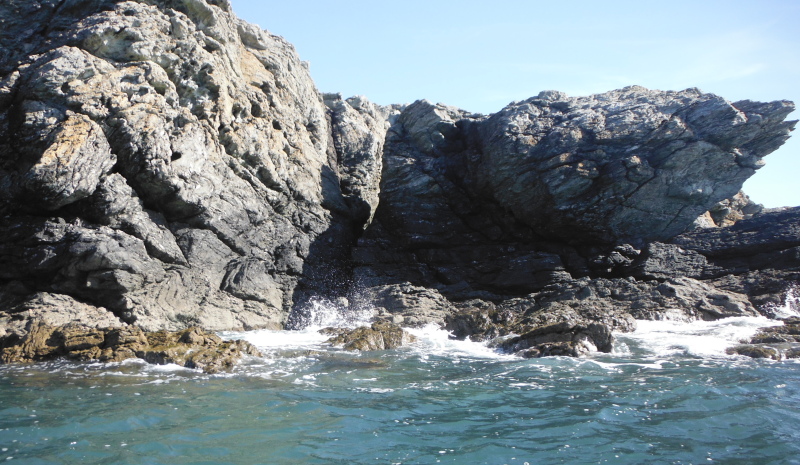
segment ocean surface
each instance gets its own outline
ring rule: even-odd
[[[481,344],[450,340],[445,332],[431,328],[413,330],[421,340],[409,348],[377,353],[355,353],[329,347],[313,327],[302,331],[262,331],[223,334],[229,338],[243,338],[262,348],[265,358],[250,358],[229,375],[208,375],[175,366],[151,366],[135,361],[112,365],[59,362],[26,366],[0,366],[0,461],[29,464],[471,464],[800,464],[800,362],[755,360],[725,355],[724,349],[773,321],[754,318],[739,318],[710,323],[641,322],[636,333],[617,335],[616,352],[575,359],[561,357],[527,360],[494,352]],[[337,317],[329,315],[315,322],[323,326]]]

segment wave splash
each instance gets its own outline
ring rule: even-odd
[[[346,328],[350,329],[369,324],[375,313],[374,307],[361,303],[352,304],[347,298],[342,297],[335,299],[319,298],[311,298],[307,303],[293,313],[290,318],[289,328],[293,330],[318,329],[329,327]]]
[[[777,305],[767,305],[763,310],[766,314],[778,319],[783,319],[793,317],[800,317],[800,287],[794,286],[788,289],[783,304],[779,306]]]
[[[748,342],[760,328],[784,324],[779,320],[791,317],[800,317],[800,292],[796,287],[788,290],[783,304],[770,306],[762,310],[771,317],[747,317],[729,318],[713,321],[696,321],[690,322],[668,321],[637,321],[637,331],[630,333],[615,334],[617,340],[614,353],[618,355],[634,355],[664,357],[679,356],[691,356],[705,358],[726,358],[737,357],[726,354],[726,349],[738,344]]]
[[[749,339],[762,327],[781,325],[781,321],[762,317],[740,317],[711,321],[680,322],[676,321],[637,321],[637,330],[631,333],[617,333],[614,352],[610,356],[617,358],[654,358],[691,357],[721,359],[734,357],[726,354],[726,349]],[[223,336],[235,339],[240,338],[251,342],[271,357],[292,357],[312,351],[328,352],[338,350],[326,344],[329,336],[319,333],[320,329],[328,327],[354,328],[371,324],[375,311],[374,307],[353,305],[345,299],[334,300],[319,298],[308,302],[296,320],[296,329],[287,331],[260,330],[241,333],[228,333]],[[404,352],[423,358],[436,357],[456,359],[519,359],[511,355],[504,354],[480,342],[455,340],[449,332],[434,325],[418,328],[405,328],[418,340]],[[781,318],[800,315],[800,292],[794,289],[789,291],[783,305],[774,307],[764,312]],[[605,354],[596,354],[602,358]]]
[[[692,356],[706,358],[729,358],[725,349],[749,339],[761,328],[781,324],[780,322],[762,317],[738,317],[712,321],[679,322],[675,321],[637,321],[637,329],[634,333],[616,334],[615,355],[634,355],[664,357],[681,356]]]

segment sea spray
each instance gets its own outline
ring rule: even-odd
[[[787,291],[782,305],[768,304],[762,309],[763,313],[775,318],[783,319],[791,317],[800,317],[800,287],[796,286],[792,286]]]
[[[352,328],[368,324],[376,312],[372,306],[358,302],[352,303],[347,298],[329,299],[317,297],[308,301],[293,312],[288,325],[290,329],[299,330],[314,328],[320,329],[325,327]]]

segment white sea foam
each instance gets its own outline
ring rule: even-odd
[[[658,356],[687,355],[702,357],[723,357],[727,348],[749,340],[760,328],[781,325],[781,321],[762,317],[737,317],[708,322],[704,321],[687,322],[665,321],[637,321],[637,331],[627,334],[617,334],[616,353],[628,355],[636,349]],[[763,309],[778,318],[800,317],[800,294],[797,289],[792,288],[787,293],[783,305]]]
[[[226,333],[224,336],[232,338],[243,339],[251,343],[260,349],[264,350],[277,349],[285,350],[300,349],[310,349],[318,347],[330,337],[322,334],[318,332],[318,328],[308,328],[303,330],[289,331],[283,330],[279,331],[275,330],[260,330],[241,333]]]
[[[759,328],[781,324],[780,322],[762,317],[739,317],[710,321],[681,322],[671,321],[637,321],[637,329],[634,333],[617,334],[618,353],[625,354],[626,349],[634,353],[640,351],[661,357],[679,355],[691,355],[701,357],[718,357],[725,356],[725,350],[731,346],[745,341],[754,335]]]
[[[351,309],[346,302],[336,302],[325,299],[316,299],[309,302],[299,326],[303,329],[293,330],[260,330],[245,332],[224,332],[220,335],[227,339],[243,339],[263,350],[290,350],[319,348],[330,336],[322,334],[318,331],[325,327],[352,328],[368,324],[374,312],[370,309]]]
[[[500,359],[516,358],[513,356],[501,353],[489,347],[484,343],[480,343],[467,340],[459,340],[453,339],[448,331],[444,330],[433,324],[430,324],[421,328],[406,328],[407,331],[417,337],[418,341],[414,344],[413,348],[419,353],[424,356],[439,356],[455,358]]]
[[[614,355],[626,357],[665,357],[687,355],[701,357],[725,357],[726,349],[753,336],[759,328],[781,323],[762,317],[743,317],[739,318],[728,318],[711,322],[639,321],[636,332],[617,334]],[[352,305],[324,300],[311,301],[304,329],[288,331],[264,330],[221,334],[226,338],[247,340],[267,354],[269,359],[275,356],[293,358],[316,357],[315,352],[333,350],[325,342],[329,339],[328,335],[320,334],[319,329],[330,326],[337,327],[355,327],[368,324],[373,313],[371,309],[352,313]],[[409,350],[423,358],[432,356],[453,359],[485,359],[512,360],[518,357],[499,352],[483,343],[453,339],[449,333],[435,325],[429,325],[421,328],[405,328],[418,339]],[[791,291],[784,305],[772,310],[779,315],[797,315],[798,299]],[[651,368],[661,368],[658,364]]]

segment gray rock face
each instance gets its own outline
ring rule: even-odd
[[[100,0],[86,2],[10,1],[0,6],[4,22],[0,74],[0,213],[7,215],[2,227],[3,279],[20,279],[33,290],[73,295],[148,329],[176,329],[195,324],[211,329],[281,327],[295,301],[325,285],[327,276],[345,277],[349,246],[374,209],[385,118],[382,110],[363,100],[349,110],[357,115],[338,119],[365,123],[338,139],[345,141],[356,130],[368,131],[363,157],[343,141],[342,178],[327,119],[328,111],[305,66],[288,43],[232,16],[229,3],[198,0],[148,2]],[[365,211],[353,205],[373,205]],[[347,187],[346,201],[339,184]]]
[[[366,287],[407,282],[435,288],[448,295],[459,298],[488,297],[499,295],[524,294],[553,282],[570,279],[564,262],[574,260],[579,268],[581,259],[572,249],[556,243],[549,244],[489,199],[475,194],[464,170],[469,167],[464,136],[482,117],[453,108],[420,101],[406,107],[387,132],[379,209],[353,252],[357,283]]]
[[[399,109],[390,107],[381,107],[370,102],[363,97],[353,97],[343,100],[340,94],[324,94],[325,102],[330,114],[332,137],[340,170],[341,186],[345,200],[352,212],[353,216],[366,226],[371,221],[377,207],[379,198],[383,150],[386,133],[389,127],[389,120],[399,114]]]
[[[698,216],[716,204],[737,194],[743,182],[763,164],[761,158],[784,143],[795,123],[782,121],[795,108],[791,102],[754,103],[749,101],[730,103],[717,96],[690,89],[680,92],[653,91],[636,86],[588,97],[572,98],[558,92],[544,92],[534,98],[510,105],[487,120],[479,129],[481,142],[474,176],[481,192],[496,199],[516,217],[544,236],[581,242],[645,242],[668,239],[686,230]]]
[[[794,107],[791,102],[754,103],[739,102],[732,104],[716,96],[691,89],[680,92],[664,92],[634,87],[583,98],[571,98],[556,92],[544,92],[535,98],[512,104],[489,118],[421,100],[405,108],[387,133],[380,207],[354,253],[357,278],[367,286],[410,282],[436,288],[450,298],[494,298],[531,293],[551,284],[583,276],[616,276],[632,274],[647,279],[663,279],[652,244],[644,261],[640,249],[655,241],[664,242],[692,227],[698,216],[712,208],[720,225],[758,212],[739,192],[742,182],[762,164],[761,158],[782,144],[795,123],[782,121]],[[709,277],[720,271],[716,268],[700,269],[704,257],[682,259],[687,277]]]

